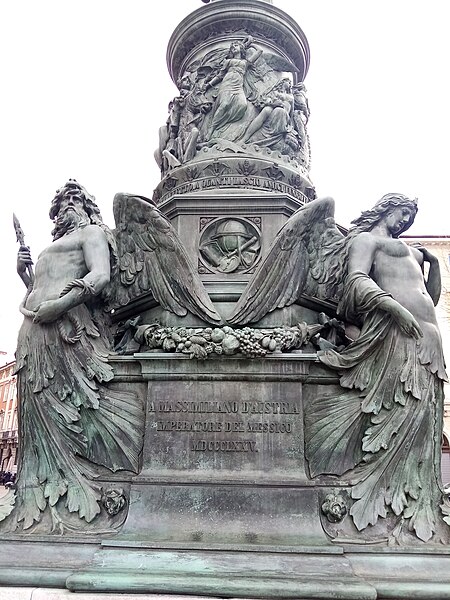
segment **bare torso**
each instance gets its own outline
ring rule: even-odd
[[[84,279],[93,287],[94,293],[98,293],[104,286],[109,279],[110,266],[108,245],[104,232],[97,225],[90,225],[66,234],[55,241],[39,255],[35,268],[35,277],[32,290],[26,301],[25,308],[35,312],[42,303],[58,299],[68,283],[76,279]]]
[[[427,323],[437,324],[433,302],[425,286],[424,278],[420,264],[421,253],[413,248],[409,247],[405,242],[399,239],[385,238],[375,238],[376,249],[372,268],[371,275],[380,288],[389,293],[422,324]]]
[[[390,237],[366,232],[359,234],[350,248],[349,259],[349,272],[362,271],[368,274],[382,290],[390,294],[396,302],[408,311],[414,317],[420,328],[425,339],[430,341],[440,336],[437,323],[433,300],[427,291],[421,266],[422,262],[422,253],[418,250],[407,245],[404,241]]]
[[[39,255],[35,268],[35,278],[33,289],[26,302],[26,309],[35,310],[41,302],[58,298],[61,292],[68,283],[75,279],[84,277],[88,271],[84,258],[82,247],[82,230],[77,230],[55,241]]]

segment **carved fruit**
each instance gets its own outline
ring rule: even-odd
[[[221,329],[217,328],[213,330],[211,334],[211,341],[215,343],[221,343],[225,336],[225,334]]]
[[[224,354],[230,355],[237,351],[237,348],[238,350],[240,344],[238,339],[233,335],[229,334],[225,335],[222,341],[222,346]]]
[[[163,347],[164,351],[169,352],[175,351],[176,347],[176,342],[171,338],[166,338],[163,343]]]
[[[269,351],[271,352],[275,351],[277,345],[275,340],[273,339],[271,339],[268,346]]]
[[[194,335],[190,337],[190,341],[194,344],[205,345],[207,340],[202,336],[198,335]]]
[[[265,336],[262,340],[261,342],[261,346],[264,348],[268,348],[270,343],[271,339],[269,336]]]
[[[203,359],[207,357],[207,352],[201,345],[194,343],[190,346],[189,350],[190,352],[190,357],[193,358]]]

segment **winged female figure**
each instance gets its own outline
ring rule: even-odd
[[[440,296],[439,262],[424,247],[410,247],[397,237],[414,223],[418,203],[401,194],[386,194],[374,207],[355,219],[347,236],[343,236],[333,224],[333,203],[331,199],[313,201],[293,215],[279,233],[268,255],[256,273],[230,319],[234,324],[257,321],[269,311],[297,302],[303,294],[338,302],[337,313],[344,321],[360,327],[360,335],[342,351],[328,350],[317,353],[321,362],[339,372],[342,391],[312,398],[305,410],[305,446],[311,477],[325,474],[342,476],[350,484],[353,503],[350,512],[358,531],[377,523],[378,519],[393,514],[400,518],[401,527],[427,542],[448,518],[449,509],[443,496],[440,467],[443,408],[443,383],[447,380],[440,337],[434,308]]]

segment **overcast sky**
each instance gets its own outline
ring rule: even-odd
[[[73,176],[97,197],[105,222],[113,227],[112,198],[118,190],[150,196],[160,177],[153,155],[159,126],[167,119],[167,105],[177,92],[164,65],[167,43],[174,28],[189,13],[204,6],[200,0],[127,0],[23,0],[2,3],[0,14],[1,87],[0,112],[1,253],[2,309],[0,319],[0,350],[13,352],[21,317],[17,308],[25,290],[15,271],[16,242],[12,224],[12,210],[18,214],[34,257],[51,241],[48,207],[56,189]],[[311,51],[311,65],[306,80],[311,112],[309,128],[312,150],[312,179],[319,195],[331,195],[337,200],[337,220],[344,225],[387,192],[399,191],[419,198],[419,214],[410,234],[450,234],[448,163],[450,93],[449,78],[450,40],[450,3],[443,0],[277,0],[273,3],[294,17],[307,35]]]

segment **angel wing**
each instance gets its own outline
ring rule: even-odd
[[[205,54],[205,56],[200,61],[190,64],[186,70],[190,72],[198,71],[196,72],[200,77],[204,77],[219,71],[227,55],[229,50],[228,48],[220,47]]]
[[[151,200],[144,197],[118,193],[114,199],[113,208],[116,225],[115,235],[117,244],[118,260],[118,272],[113,283],[109,308],[123,306],[133,299],[150,291],[163,308],[180,316],[185,316],[189,311],[209,323],[218,324],[223,321],[212,304],[174,228]]]
[[[266,63],[270,67],[275,71],[296,73],[300,70],[289,60],[285,58],[275,54],[268,52],[264,52],[261,57]]]
[[[337,229],[334,219],[334,200],[328,197],[313,201],[296,211],[280,230],[265,259],[258,268],[244,293],[237,304],[231,316],[227,319],[230,324],[239,325],[257,321],[274,309],[292,305],[302,294],[326,300],[337,300],[342,295],[343,265],[345,258],[343,234]]]

